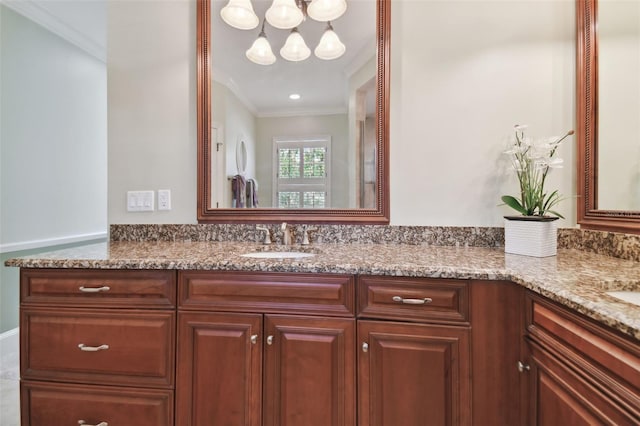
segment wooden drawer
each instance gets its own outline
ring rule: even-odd
[[[140,389],[81,385],[56,384],[22,381],[21,387],[22,413],[22,426],[40,426],[59,425],[80,426],[82,421],[90,425],[97,425],[103,422],[109,425],[166,426],[173,425],[173,392],[168,390]]]
[[[640,346],[600,325],[549,301],[529,293],[527,299],[528,334],[533,346],[539,346],[568,366],[587,383],[599,389],[610,398],[629,410],[636,419],[640,419]]]
[[[88,307],[100,307],[170,308],[175,307],[176,294],[176,271],[162,270],[109,270],[89,269],[83,270],[61,269],[21,269],[21,302],[30,305],[70,305]]]
[[[61,308],[54,309],[40,308],[23,308],[21,312],[21,374],[23,379],[34,379],[103,384],[136,385],[171,387],[174,382],[174,350],[175,313],[162,311],[140,311],[88,310]],[[85,345],[82,350],[79,345]]]
[[[467,281],[438,279],[377,276],[359,276],[358,281],[358,317],[424,322],[458,323],[469,324],[469,293]]]
[[[179,286],[179,308],[186,309],[268,313],[307,314],[316,314],[342,316],[351,316],[355,314],[354,289],[354,277],[350,275],[273,273],[259,273],[204,271],[180,271],[178,276]]]

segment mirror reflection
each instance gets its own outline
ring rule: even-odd
[[[211,139],[210,208],[345,209],[376,209],[377,144],[376,123],[376,0],[349,1],[345,11],[337,17],[320,8],[322,21],[314,20],[311,3],[290,1],[304,18],[294,29],[280,29],[282,22],[268,18],[272,1],[226,1],[211,0],[211,46],[212,68],[211,95],[212,135]],[[247,12],[246,5],[250,5],[256,15],[239,23],[221,15],[222,8],[239,5]],[[272,54],[264,46],[267,42]]]
[[[640,8],[640,1],[598,0],[597,13],[597,52],[598,70],[597,95],[598,99],[597,118],[597,189],[596,208],[600,210],[617,210],[640,211],[640,77]]]

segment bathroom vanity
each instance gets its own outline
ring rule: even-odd
[[[550,260],[506,255],[498,249],[387,245],[315,247],[315,257],[295,260],[242,258],[239,253],[256,249],[256,245],[225,243],[111,243],[102,255],[77,256],[62,252],[36,259],[14,259],[8,263],[21,267],[21,387],[23,425],[66,424],[106,425],[119,424],[154,425],[420,425],[549,424],[549,418],[570,424],[593,423],[637,424],[640,419],[640,308],[602,296],[607,280],[594,287],[579,271],[588,262],[619,285],[625,273],[634,276],[633,262],[567,250]]]

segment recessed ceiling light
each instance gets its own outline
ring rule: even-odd
[[[298,94],[294,93],[289,95],[289,99],[294,100],[298,100],[302,97]]]

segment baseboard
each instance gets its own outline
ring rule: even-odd
[[[18,242],[14,243],[0,244],[0,253],[16,252],[25,250],[49,248],[53,250],[54,246],[75,243],[88,242],[101,239],[106,239],[108,236],[107,232],[99,232],[95,233],[73,235],[62,237]]]

